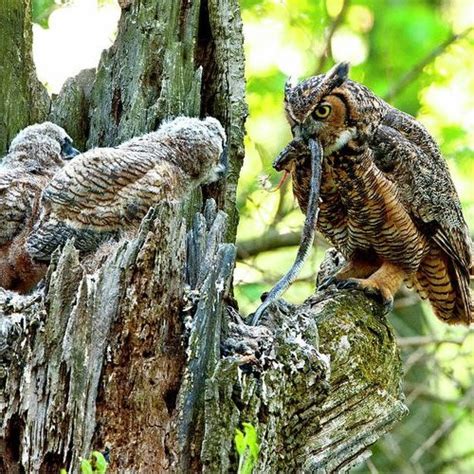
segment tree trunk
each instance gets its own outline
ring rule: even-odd
[[[235,472],[239,460],[234,445],[235,430],[248,421],[258,430],[260,453],[254,466],[257,472],[302,471],[340,472],[368,456],[367,448],[405,413],[400,386],[400,360],[392,332],[379,307],[358,293],[317,294],[298,308],[283,303],[269,309],[264,325],[249,328],[239,316],[232,295],[232,277],[236,254],[234,243],[238,216],[235,207],[236,186],[243,157],[243,126],[246,115],[241,22],[237,0],[156,0],[138,1],[122,0],[123,12],[115,45],[104,54],[97,71],[85,71],[69,81],[53,104],[50,117],[66,128],[80,146],[112,145],[155,128],[166,118],[181,114],[217,116],[227,129],[231,167],[226,186],[210,185],[181,204],[162,203],[149,212],[135,238],[116,243],[94,273],[87,272],[71,242],[54,255],[43,289],[24,297],[0,289],[0,411],[1,415],[0,468],[2,472],[56,472],[62,467],[77,473],[80,461],[94,449],[110,448],[111,472]],[[330,253],[326,267],[332,267],[334,255]]]
[[[51,104],[45,88],[37,79],[32,57],[31,0],[1,0],[0,5],[0,50],[1,54],[0,69],[0,156],[6,153],[8,145],[18,131],[32,123],[40,122],[46,119]]]

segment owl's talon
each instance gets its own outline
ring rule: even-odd
[[[384,312],[384,314],[386,314],[390,313],[393,309],[394,305],[394,302],[393,297],[391,297],[383,300],[382,304]]]
[[[384,314],[389,313],[393,308],[393,297],[389,296],[385,296],[379,288],[369,286],[361,288],[367,296],[371,298],[381,305],[384,310]]]
[[[337,280],[336,278],[336,288],[343,290],[349,290],[353,289],[361,291],[368,297],[372,299],[382,306],[385,314],[389,313],[393,308],[393,297],[390,295],[385,295],[383,291],[379,288],[375,286],[370,285],[360,280],[355,279]]]
[[[357,280],[350,279],[342,280],[336,280],[335,278],[335,284],[338,289],[357,289],[365,291],[364,290],[363,286],[362,288],[361,286]]]
[[[331,276],[324,279],[318,287],[317,290],[320,291],[326,290],[328,287],[337,282],[337,280],[335,276]]]

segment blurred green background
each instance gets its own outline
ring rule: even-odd
[[[334,0],[241,0],[246,56],[247,96],[250,112],[247,123],[246,160],[240,177],[238,202],[241,218],[238,234],[242,257],[236,271],[237,298],[244,313],[254,309],[262,292],[268,289],[292,264],[297,248],[282,246],[286,242],[297,239],[304,219],[291,193],[291,184],[278,192],[267,192],[280,178],[271,167],[272,160],[291,138],[283,113],[283,87],[288,76],[303,78],[325,71],[337,61],[351,61],[351,78],[364,84],[396,107],[417,117],[436,138],[447,161],[462,201],[464,212],[470,228],[474,230],[474,30],[474,1]],[[357,471],[365,472],[436,473],[474,473],[474,333],[465,328],[450,328],[438,322],[428,305],[422,304],[415,294],[402,290],[397,298],[391,319],[399,334],[406,374],[405,387],[410,414],[397,429],[375,445],[373,457]],[[305,266],[299,280],[284,297],[300,303],[314,291],[314,278],[326,246],[319,238],[310,260]]]
[[[426,125],[438,141],[448,161],[462,199],[466,218],[474,222],[474,188],[470,186],[474,170],[473,150],[474,146],[474,93],[473,56],[474,34],[466,34],[468,16],[474,25],[474,2],[406,1],[354,1],[330,0],[326,1],[294,0],[279,1],[267,0],[242,0],[242,9],[246,46],[249,116],[247,123],[246,159],[239,184],[239,205],[241,220],[238,237],[239,241],[256,240],[269,232],[288,233],[301,229],[302,216],[293,199],[290,186],[281,193],[269,193],[266,188],[279,181],[271,166],[272,160],[290,139],[290,132],[284,117],[282,104],[284,83],[288,76],[303,78],[325,71],[336,61],[349,60],[352,65],[350,73],[351,78],[364,84],[398,108],[415,116]],[[292,261],[294,250],[262,253],[244,260],[238,267],[239,297],[243,310],[250,311],[260,294]],[[293,286],[286,296],[298,302],[311,291],[317,263],[323,252],[316,251],[313,259],[306,267],[301,281]],[[456,34],[464,34],[464,39],[453,39]]]
[[[470,229],[474,229],[474,30],[474,2],[470,0],[241,0],[245,40],[248,117],[246,144],[246,157],[239,184],[238,203],[241,217],[238,233],[239,260],[235,274],[235,291],[242,313],[247,314],[256,308],[262,292],[267,291],[293,263],[303,219],[288,183],[276,192],[270,192],[280,179],[270,164],[291,137],[283,112],[283,86],[289,76],[301,79],[325,71],[336,62],[347,59],[351,64],[351,78],[364,84],[398,108],[417,117],[436,138],[451,170]],[[375,445],[373,457],[356,471],[362,472],[433,473],[474,473],[474,333],[465,328],[451,328],[438,322],[427,305],[421,304],[416,294],[402,290],[397,298],[391,320],[398,330],[406,374],[405,387],[410,414],[394,431]],[[34,0],[34,53],[39,75],[51,92],[57,92],[65,78],[97,63],[101,50],[111,44],[120,11],[114,0]],[[284,296],[290,301],[301,302],[313,292],[316,272],[327,246],[319,237],[314,250],[299,279]]]

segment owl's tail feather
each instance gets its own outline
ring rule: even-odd
[[[448,324],[461,324],[468,325],[474,321],[473,306],[469,286],[469,274],[447,257],[441,249],[436,248],[432,248],[427,256],[423,260],[417,273],[413,281],[414,286],[423,298],[428,298],[437,317]]]

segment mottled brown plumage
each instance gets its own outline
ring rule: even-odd
[[[313,77],[285,91],[285,110],[295,138],[279,161],[278,167],[291,171],[294,193],[302,210],[306,211],[309,188],[310,170],[306,143],[310,137],[321,141],[324,153],[318,229],[345,257],[349,264],[321,286],[335,283],[338,288],[358,288],[380,297],[388,306],[393,300],[393,296],[403,281],[416,289],[423,298],[428,298],[437,316],[447,323],[470,324],[473,320],[473,307],[469,285],[469,275],[471,267],[471,242],[458,197],[445,162],[435,142],[424,127],[412,117],[390,106],[362,85],[347,79],[348,66],[341,63],[326,74]]]
[[[204,120],[186,117],[179,117],[164,124],[156,131],[130,140],[114,148],[96,148],[83,153],[61,170],[44,191],[41,203],[43,209],[41,219],[28,241],[28,250],[35,259],[47,261],[55,249],[65,243],[67,239],[74,238],[76,247],[84,254],[94,251],[105,241],[115,238],[132,229],[136,229],[149,209],[163,200],[171,201],[180,200],[196,186],[214,181],[225,174],[226,167],[222,159],[225,146],[225,133],[219,121],[209,116]]]
[[[10,145],[9,152],[3,159],[0,166],[0,286],[7,289],[22,292],[30,291],[43,276],[47,266],[31,260],[24,244],[38,218],[41,193],[53,176],[63,165],[63,159],[70,159],[78,152],[71,147],[72,140],[62,128],[49,122],[28,126],[16,136]]]

